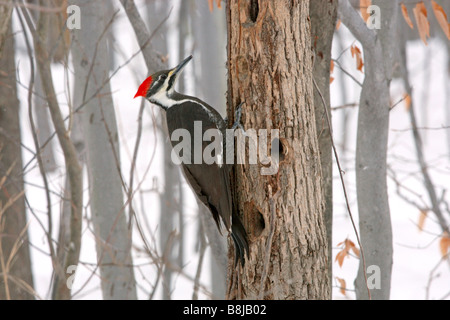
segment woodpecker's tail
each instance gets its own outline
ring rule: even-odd
[[[245,255],[249,256],[248,255],[249,251],[249,247],[246,232],[238,216],[237,217],[234,213],[232,219],[231,236],[234,242],[235,252],[235,267],[240,259],[243,267],[245,263]]]

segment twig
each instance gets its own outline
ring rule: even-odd
[[[192,297],[192,300],[198,300],[198,293],[200,282],[200,277],[201,275],[203,262],[207,245],[205,237],[205,232],[201,231],[199,234],[200,241],[199,256],[198,265],[194,281],[194,289]]]
[[[390,111],[391,111],[398,105],[405,100],[406,100],[407,97],[406,96],[402,98],[393,105],[390,107]]]
[[[139,112],[138,119],[138,130],[132,159],[130,171],[129,185],[127,197],[129,200],[129,228],[131,227],[131,223],[132,221],[131,216],[135,214],[134,210],[132,206],[133,186],[134,180],[134,173],[136,165],[140,142],[142,137],[142,124],[143,114],[145,107],[144,100],[142,100]]]
[[[442,257],[439,261],[433,268],[430,272],[428,280],[426,287],[425,294],[425,300],[429,300],[430,298],[430,292],[431,284],[434,279],[439,277],[439,273],[438,275],[434,275],[437,270],[441,264],[443,262],[447,260],[450,255],[447,253],[446,255]]]
[[[420,167],[424,182],[425,190],[426,188],[431,204],[431,209],[437,218],[443,231],[449,232],[449,227],[445,218],[444,217],[440,208],[440,204],[437,198],[435,187],[428,172],[428,170],[423,151],[423,143],[419,133],[415,113],[414,100],[411,98],[409,112],[412,129],[414,143],[418,162]],[[406,46],[406,40],[403,40],[400,46],[401,65],[402,79],[408,95],[412,97],[412,88],[410,84],[408,76]]]
[[[359,104],[355,102],[356,103],[349,103],[334,107],[331,107],[331,111],[332,109],[333,111],[347,108],[358,107],[359,105]]]
[[[450,126],[446,126],[442,125],[441,127],[420,127],[401,129],[391,129],[391,131],[396,132],[407,132],[417,130],[443,130],[450,129]]]
[[[392,179],[396,186],[397,195],[403,199],[403,200],[419,209],[420,210],[427,210],[430,208],[429,207],[423,199],[422,195],[419,194],[410,188],[407,187],[401,184],[401,183],[397,178],[396,174],[394,170],[388,166],[388,176]],[[420,199],[422,203],[422,205],[420,205],[416,202],[415,201],[408,198],[408,197],[401,193],[401,188],[402,188],[411,193]]]
[[[343,175],[343,171],[340,164],[338,155],[334,141],[332,128],[330,119],[327,111],[325,111],[327,123],[330,131],[330,137],[333,150],[336,161],[338,168],[341,182],[346,203],[347,208],[349,215],[360,249],[361,256],[363,264],[365,282],[366,284],[368,295],[369,300],[371,300],[371,294],[368,286],[366,268],[366,264],[364,252],[356,226],[352,215],[347,193],[344,179]],[[327,105],[324,98],[322,93],[319,88],[314,78],[313,79],[313,83],[321,98],[325,110],[327,110]]]
[[[338,60],[334,59],[332,59],[332,60],[338,68],[348,76],[356,83],[361,87],[364,85],[351,74],[343,68]]]

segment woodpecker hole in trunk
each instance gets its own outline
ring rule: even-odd
[[[272,140],[272,144],[273,146],[277,139],[278,140],[278,150],[273,150],[272,148],[272,153],[277,152],[278,152],[279,160],[279,162],[282,162],[286,160],[288,154],[289,148],[289,146],[287,140],[283,138],[278,139],[279,138],[276,138]]]
[[[266,226],[265,220],[263,215],[260,210],[252,200],[251,202],[247,202],[244,204],[245,210],[246,213],[247,211],[248,222],[249,226],[246,228],[250,239],[254,240],[260,237]]]
[[[289,147],[287,143],[286,139],[280,139],[279,152],[280,150],[280,162],[284,160],[286,157],[288,153],[289,149]]]
[[[259,14],[259,7],[258,0],[250,0],[249,12],[249,16],[252,22],[256,22]]]

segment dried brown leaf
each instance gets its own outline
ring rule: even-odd
[[[212,12],[214,8],[214,0],[208,0],[208,3],[210,12]],[[221,1],[223,0],[216,0],[217,7],[220,9],[222,8],[221,5]]]
[[[356,45],[352,45],[354,46],[351,46],[351,51],[352,57],[355,57],[356,55],[356,66],[359,71],[363,72],[363,68],[364,64],[361,51]]]
[[[336,256],[335,261],[337,261],[340,267],[342,267],[345,256],[346,257],[348,253],[345,249],[343,250],[341,250]]]
[[[431,2],[433,10],[434,13],[438,22],[448,39],[450,40],[450,24],[447,20],[447,16],[445,12],[442,7],[433,0]]]
[[[419,231],[423,231],[424,224],[427,217],[428,211],[426,210],[421,210],[419,215],[418,224]]]
[[[407,111],[409,111],[411,107],[411,98],[409,94],[405,93],[403,97],[405,103],[405,107]]]
[[[401,4],[401,8],[403,16],[406,22],[411,29],[415,29],[414,28],[412,21],[409,16],[407,8],[404,4],[403,1]]]
[[[345,279],[344,279],[337,277],[336,278],[336,279],[339,283],[340,288],[340,292],[345,296],[346,296],[346,283]]]
[[[417,24],[420,37],[425,44],[426,46],[427,44],[427,36],[429,39],[430,35],[430,25],[427,16],[427,10],[423,1],[422,1],[418,3],[417,4],[413,10],[416,21]]]
[[[370,0],[360,0],[360,10],[362,17],[365,22],[367,22],[367,21],[370,16],[370,15],[367,11],[368,7],[372,5],[372,1]]]
[[[450,236],[446,231],[441,238],[440,243],[440,248],[441,256],[444,257],[446,256],[449,250],[450,246]]]
[[[345,257],[349,256],[350,249],[358,258],[360,255],[360,251],[351,240],[347,239],[342,242],[338,244],[338,246],[342,246],[343,244],[343,248],[336,256],[335,261],[337,261],[340,267],[342,267]]]

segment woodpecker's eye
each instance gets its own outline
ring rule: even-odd
[[[167,79],[167,75],[166,74],[162,74],[160,77],[161,80],[165,81]]]

